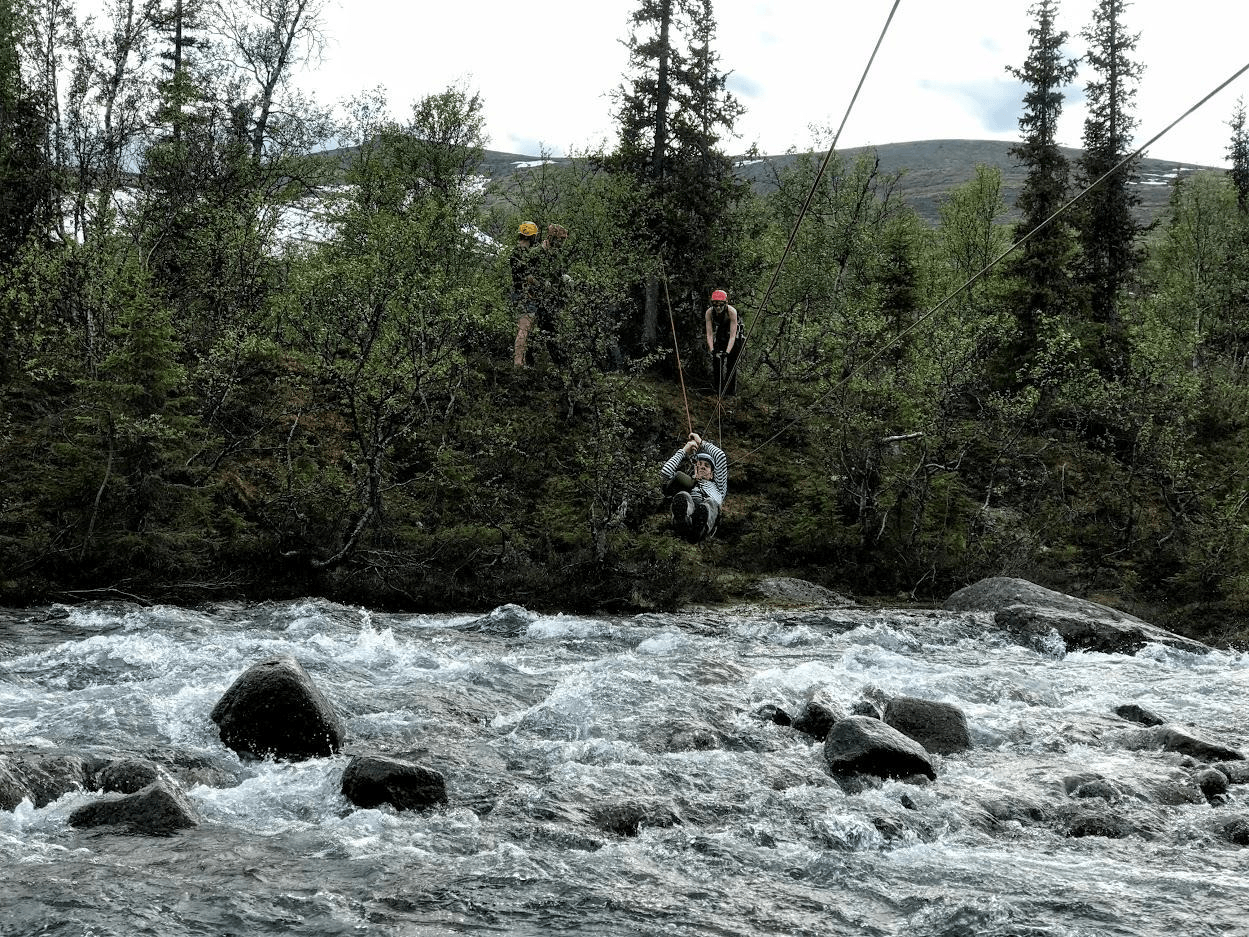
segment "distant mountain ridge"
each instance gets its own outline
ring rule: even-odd
[[[1014,143],[1007,141],[948,139],[896,143],[839,150],[839,155],[855,160],[862,153],[874,151],[880,158],[880,169],[883,174],[903,173],[896,190],[928,224],[938,224],[940,200],[954,188],[974,178],[976,167],[982,165],[998,168],[1002,174],[1003,196],[1008,209],[1005,220],[1015,220],[1018,216],[1013,208],[1027,173],[1008,152]],[[1150,223],[1160,218],[1168,205],[1174,180],[1198,171],[1224,171],[1220,168],[1149,158],[1141,160],[1137,190],[1142,199],[1137,214],[1142,222]],[[772,187],[775,172],[793,164],[799,157],[793,153],[752,160],[739,159],[737,172],[764,193]],[[487,151],[483,160],[482,172],[493,179],[501,179],[513,173],[541,163],[543,157]],[[1081,151],[1077,149],[1065,149],[1067,156],[1074,163]],[[567,158],[549,157],[549,161],[556,164],[568,163]]]

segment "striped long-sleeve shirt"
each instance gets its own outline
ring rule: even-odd
[[[716,445],[704,440],[699,451],[711,455],[715,478],[708,480],[696,481],[693,497],[711,501],[718,506],[722,504],[728,489],[728,460],[724,452]],[[677,450],[660,469],[660,473],[665,482],[673,479],[685,455],[684,448]]]

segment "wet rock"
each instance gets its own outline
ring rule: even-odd
[[[723,740],[711,727],[702,724],[692,723],[675,727],[668,737],[664,750],[668,752],[697,751],[706,751],[718,749],[723,747]]]
[[[644,827],[665,828],[683,824],[681,818],[671,805],[663,803],[636,801],[629,801],[600,806],[592,815],[593,821],[600,829],[623,836],[632,837],[637,835]]]
[[[211,718],[218,726],[223,743],[240,754],[294,761],[330,756],[340,750],[344,736],[344,726],[330,703],[315,685],[303,667],[292,657],[282,656],[255,664],[238,677],[212,710]]]
[[[24,753],[10,756],[8,764],[10,771],[29,795],[36,807],[41,808],[70,792],[89,789],[87,764],[84,759],[77,756],[59,753]]]
[[[779,603],[789,605],[807,605],[823,607],[845,607],[854,605],[853,601],[824,587],[798,579],[782,577],[774,577],[761,580],[754,584],[754,593],[758,596]]]
[[[792,720],[789,714],[783,709],[773,704],[767,704],[755,710],[754,714],[755,718],[765,722],[771,722],[777,725],[788,726],[792,725]]]
[[[1091,812],[1071,814],[1065,818],[1063,833],[1070,838],[1096,837],[1117,839],[1144,834],[1144,830],[1123,817],[1111,813]]]
[[[25,799],[31,796],[23,784],[9,769],[5,760],[0,759],[0,810],[13,811]]]
[[[370,809],[388,804],[398,810],[421,810],[444,805],[448,802],[444,777],[438,772],[403,760],[373,755],[358,755],[353,757],[344,771],[341,784],[341,793],[355,806]]]
[[[1164,725],[1138,730],[1131,730],[1118,735],[1119,744],[1127,750],[1162,750],[1180,753],[1206,763],[1244,761],[1244,755],[1238,751],[1203,738],[1171,725]]]
[[[111,762],[94,774],[94,787],[106,792],[130,794],[135,793],[156,782],[163,781],[172,787],[174,783],[164,771],[151,761],[135,758],[125,758]]]
[[[823,741],[834,724],[845,717],[844,711],[834,703],[825,700],[813,699],[805,703],[798,715],[793,721],[793,728],[819,741]]]
[[[1045,821],[1045,813],[1039,803],[1023,796],[1011,794],[1004,795],[987,799],[981,802],[983,809],[995,820],[1001,823],[1012,822],[1024,825]]]
[[[1201,804],[1206,800],[1191,775],[1185,774],[1177,777],[1148,779],[1142,780],[1142,798],[1150,802],[1165,806],[1178,806],[1188,804]]]
[[[837,722],[828,733],[824,745],[824,756],[831,773],[837,776],[864,774],[885,778],[905,778],[912,775],[922,775],[933,780],[937,776],[928,753],[921,744],[881,721],[861,716],[852,716]]]
[[[1150,727],[1164,724],[1165,720],[1152,711],[1137,704],[1124,704],[1114,708],[1115,714],[1126,720]]]
[[[1070,796],[1079,799],[1099,798],[1112,803],[1119,801],[1123,796],[1121,791],[1111,782],[1103,778],[1097,778],[1092,780],[1083,781],[1069,788],[1068,792]],[[1069,783],[1073,779],[1065,779],[1065,783]]]
[[[929,753],[950,754],[968,750],[973,747],[967,725],[965,714],[957,707],[951,704],[903,696],[891,698],[884,711],[883,722],[921,744]]]
[[[1249,783],[1249,760],[1239,761],[1234,760],[1229,762],[1222,761],[1211,764],[1211,767],[1223,773],[1231,784],[1242,784]]]
[[[1249,846],[1249,818],[1242,816],[1236,816],[1220,824],[1218,831],[1221,836],[1229,842],[1239,846]]]
[[[951,595],[943,605],[947,610],[993,612],[997,626],[1007,631],[1029,637],[1043,636],[1054,630],[1061,636],[1068,647],[1112,653],[1132,653],[1149,643],[1157,643],[1197,653],[1209,652],[1208,646],[1165,630],[1114,608],[1047,589],[1026,580],[1008,577],[992,577],[969,586]]]
[[[851,711],[851,715],[863,716],[875,719],[882,719],[882,710],[876,704],[869,700],[863,699],[855,703]]]
[[[1228,777],[1222,772],[1213,768],[1207,768],[1197,773],[1195,780],[1203,795],[1212,802],[1228,792],[1229,785]]]
[[[1144,623],[1131,623],[1058,610],[1020,605],[1014,605],[995,612],[994,621],[998,627],[1011,633],[1031,637],[1043,636],[1054,631],[1061,637],[1069,650],[1079,649],[1107,653],[1132,654],[1151,642],[1195,653],[1207,653],[1211,648],[1197,642]]]
[[[531,624],[539,618],[538,614],[515,604],[506,604],[492,610],[489,614],[459,627],[459,630],[472,631],[499,635],[518,636],[525,633]]]
[[[127,832],[148,835],[171,835],[180,830],[197,826],[198,818],[192,805],[181,789],[159,780],[135,793],[109,795],[75,810],[69,817],[69,824],[76,828],[91,828],[103,826],[123,826]]]

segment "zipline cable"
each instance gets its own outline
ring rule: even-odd
[[[843,386],[860,370],[877,359],[904,337],[933,316],[956,297],[983,277],[1008,256],[1053,222],[1086,195],[1141,154],[1172,129],[1249,70],[1249,62],[1145,143],[1121,160],[1036,226],[1000,253],[985,266],[944,298],[865,359],[852,367],[835,385],[809,403],[808,407],[818,402]],[[780,436],[799,421],[795,418],[746,455],[753,455]]]
[[[677,363],[683,402],[687,419],[688,434],[693,435],[692,423],[683,375],[683,371],[677,338],[673,313],[668,291],[668,284],[662,261],[660,261],[660,272],[664,287],[664,293],[669,315],[673,339],[673,345]]]
[[[868,60],[839,126],[816,174],[809,191],[792,228],[782,255],[775,268],[761,304],[756,314],[761,321],[784,265],[793,248],[799,228],[813,201],[820,183],[833,156],[838,142],[885,38],[901,0],[895,0],[873,50]],[[739,362],[740,357],[732,366],[723,383],[729,383]],[[750,328],[745,331],[748,337]]]

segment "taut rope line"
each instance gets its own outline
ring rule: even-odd
[[[1000,253],[986,265],[920,317],[903,329],[871,355],[851,368],[837,383],[809,403],[808,407],[829,395],[841,387],[862,368],[876,360],[890,348],[921,324],[928,320],[961,293],[984,276],[1008,256],[1049,225],[1091,191],[1155,143],[1163,136],[1249,70],[1248,62],[1217,87],[1130,154],[1125,157],[1055,211],[1043,221]],[[797,422],[795,418],[746,455],[752,455],[779,437]]]
[[[665,299],[669,315],[673,339],[673,347],[676,358],[684,407],[687,419],[688,434],[693,435],[692,422],[683,376],[683,372],[673,313],[669,296],[667,278],[661,260],[660,265],[661,279],[663,279]]]

